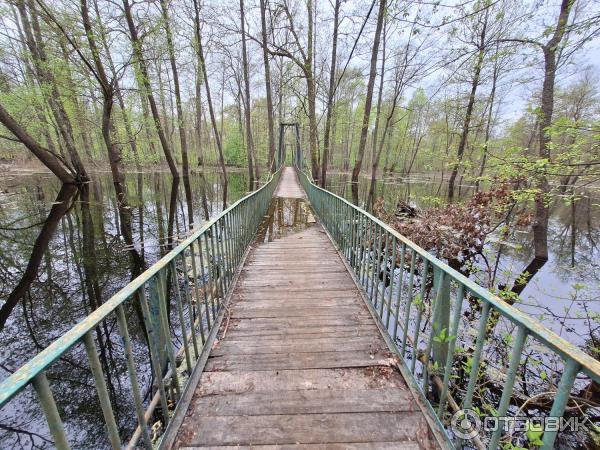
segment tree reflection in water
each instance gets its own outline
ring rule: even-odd
[[[221,211],[224,203],[230,204],[246,193],[247,181],[245,173],[230,171],[226,190],[218,173],[208,171],[204,174],[193,173],[181,183],[173,181],[167,173],[135,173],[127,176],[125,201],[117,202],[110,174],[96,174],[93,182],[76,189],[71,186],[59,187],[53,178],[44,175],[22,176],[3,180],[1,187],[0,230],[0,335],[3,344],[0,359],[0,378],[4,379],[155,262],[187,234],[192,226],[200,226],[205,220]],[[78,345],[53,364],[47,374],[68,434],[75,448],[88,448],[93,441],[93,448],[109,448],[97,395],[83,346]],[[131,435],[136,425],[125,360],[115,318],[111,317],[96,328],[95,333],[100,360],[118,424],[123,436]],[[53,448],[44,419],[32,389],[26,389],[0,412],[0,448]],[[152,376],[141,312],[127,305],[126,312],[142,394],[147,405],[152,396]]]

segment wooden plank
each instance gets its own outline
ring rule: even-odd
[[[314,247],[318,244],[327,243],[329,239],[326,234],[315,230],[319,230],[319,227],[314,227],[310,226],[305,229],[292,234],[287,234],[286,236],[278,238],[260,245],[260,248],[273,247],[291,247],[301,245],[308,247]]]
[[[359,390],[355,391],[331,389],[321,390],[294,390],[286,391],[278,390],[237,394],[223,394],[216,396],[205,396],[195,403],[195,408],[198,412],[196,416],[202,417],[217,416],[235,416],[258,415],[347,413],[382,412],[408,412],[419,411],[411,392],[392,388],[382,389]]]
[[[346,270],[337,265],[338,264],[333,265],[329,262],[321,260],[316,260],[310,264],[296,260],[283,265],[275,261],[263,261],[255,260],[252,265],[252,269],[246,268],[242,270],[242,273],[255,273],[262,274],[283,272],[292,273],[311,273],[317,270],[324,272],[336,272],[340,270]],[[259,269],[255,268],[260,265]]]
[[[211,356],[238,355],[255,355],[275,353],[314,353],[315,351],[324,352],[351,351],[363,351],[372,352],[385,349],[384,344],[379,340],[372,336],[371,339],[364,337],[352,337],[339,339],[323,338],[291,342],[272,342],[258,341],[256,345],[249,345],[249,342],[243,341],[241,346],[239,342],[229,340],[220,342],[211,352]]]
[[[323,258],[328,258],[330,261],[339,256],[333,250],[329,251],[326,251],[315,249],[311,251],[300,249],[286,250],[280,250],[258,251],[252,255],[251,263],[262,260],[263,261],[276,261],[282,264],[297,262],[301,258],[306,259],[309,265],[312,263],[317,262]]]
[[[281,258],[277,260],[273,258],[268,258],[262,257],[257,259],[250,257],[247,263],[252,265],[252,267],[257,266],[271,266],[276,265],[281,268],[285,268],[287,266],[292,267],[299,265],[299,259],[295,258]],[[331,265],[332,262],[326,263],[327,259],[324,259],[317,256],[311,257],[305,257],[301,260],[303,261],[302,267],[314,267],[317,271],[319,267],[325,265]]]
[[[331,289],[342,288],[348,285],[348,280],[341,277],[332,277],[329,281],[325,277],[300,278],[295,279],[287,278],[270,278],[251,280],[240,280],[240,286],[242,289],[268,287],[274,287],[288,291],[307,291],[319,293],[323,288]]]
[[[364,313],[359,304],[359,300],[354,297],[349,297],[325,298],[321,301],[315,304],[314,300],[307,298],[290,297],[285,299],[268,299],[257,297],[252,299],[245,298],[238,300],[235,304],[236,308],[241,310],[246,309],[271,309],[280,312],[281,309],[309,309],[313,311],[313,314],[317,314],[322,311],[318,308],[322,308],[324,313],[327,313],[327,310],[334,310],[339,308],[339,312],[343,314]],[[275,303],[271,306],[269,302]]]
[[[300,241],[296,244],[298,245],[288,246],[292,248],[279,247],[276,245],[271,245],[268,243],[254,249],[252,257],[257,257],[263,255],[268,255],[272,253],[283,254],[281,255],[292,256],[296,252],[300,252],[310,254],[331,254],[338,255],[334,248],[323,241],[318,245],[310,246],[304,245],[304,242]]]
[[[307,306],[286,306],[279,308],[236,308],[231,313],[231,317],[240,319],[249,318],[283,318],[281,319],[296,317],[309,317],[312,315],[316,315],[322,318],[329,316],[349,316],[370,318],[367,312],[361,311],[354,306],[334,306],[326,307],[305,305]]]
[[[264,325],[275,327],[299,325],[305,326],[324,325],[355,325],[372,322],[372,317],[363,311],[357,310],[350,306],[345,311],[337,310],[340,308],[320,308],[321,316],[317,316],[309,310],[315,311],[317,307],[311,307],[303,306],[295,308],[282,308],[277,311],[276,315],[264,314],[261,308],[249,308],[244,311],[233,308],[230,313],[230,318],[237,318],[236,323],[241,325],[250,327]]]
[[[327,241],[325,238],[321,239],[317,239],[313,238],[308,241],[303,240],[299,240],[293,243],[286,240],[277,239],[273,241],[265,243],[265,244],[257,248],[257,250],[270,249],[278,249],[286,251],[297,249],[323,249],[323,247],[327,245]]]
[[[289,301],[306,302],[312,305],[318,304],[322,301],[355,302],[362,306],[362,299],[355,290],[346,289],[334,290],[328,290],[324,289],[319,292],[317,297],[315,297],[315,291],[307,289],[302,290],[296,289],[261,287],[252,288],[248,286],[244,286],[240,285],[233,294],[232,298],[239,303],[248,302],[248,303],[260,301],[267,303],[274,302],[274,304],[283,303]]]
[[[295,318],[287,318],[283,317],[271,318],[256,318],[245,320],[231,320],[229,326],[232,329],[249,330],[258,330],[269,329],[274,331],[290,329],[299,330],[315,327],[373,325],[372,317],[362,316],[346,316],[336,315],[334,316],[315,317]]]
[[[254,270],[250,271],[244,269],[241,273],[240,277],[256,277],[271,276],[276,277],[287,276],[299,276],[305,274],[331,274],[340,273],[347,274],[346,269],[342,266],[327,264],[320,267],[312,267],[304,264],[293,267],[286,267],[280,264],[267,267],[267,266],[258,271]]]
[[[286,247],[275,245],[268,243],[254,249],[251,256],[254,258],[263,257],[273,253],[281,254],[284,256],[293,256],[294,253],[298,251],[305,253],[318,254],[335,254],[337,260],[337,253],[334,248],[325,241],[317,241],[311,238],[307,237],[306,242],[310,241],[317,245],[309,246],[305,245],[305,242],[300,241],[296,244],[287,246]]]
[[[276,390],[286,391],[311,389],[316,390],[327,390],[333,387],[352,391],[385,388],[396,388],[400,390],[407,390],[405,382],[397,371],[391,367],[374,366],[365,368],[309,369],[286,370],[244,371],[216,372],[212,371],[204,372],[197,390],[198,396],[255,392],[262,392]]]
[[[259,246],[254,248],[253,253],[258,251],[258,254],[276,250],[282,253],[290,253],[296,250],[315,251],[319,250],[329,252],[335,251],[329,242],[327,237],[307,236],[303,239],[292,242],[288,239],[289,234],[272,241],[264,243]]]
[[[374,353],[351,351],[331,351],[333,352],[288,353],[255,354],[251,359],[246,355],[229,355],[210,357],[205,370],[209,371],[228,370],[245,370],[249,371],[302,369],[319,368],[361,367],[378,366],[393,366],[394,360],[389,352],[378,351]]]
[[[372,335],[379,330],[374,324],[362,324],[364,325],[323,326],[303,327],[271,329],[236,329],[229,326],[227,334],[230,338],[239,340],[244,339],[254,339],[258,337],[262,337],[276,339],[282,339],[288,336],[295,336],[299,338],[316,335],[321,336],[337,336],[342,337],[358,335]]]
[[[334,280],[330,282],[324,281],[326,280],[312,282],[309,286],[305,283],[297,283],[271,280],[266,281],[245,282],[239,285],[241,289],[267,288],[274,289],[284,290],[288,292],[295,292],[302,291],[304,292],[311,291],[315,293],[312,295],[318,295],[323,290],[333,290],[342,289],[349,286],[347,281],[338,281]]]
[[[240,289],[267,288],[275,288],[280,290],[293,291],[304,291],[313,292],[313,300],[315,293],[320,296],[320,291],[325,288],[329,290],[334,290],[337,288],[343,288],[348,286],[348,281],[346,275],[333,273],[331,277],[323,275],[313,275],[305,276],[302,274],[297,277],[280,277],[266,276],[263,278],[253,277],[255,278],[245,278],[239,282]]]
[[[304,298],[297,298],[282,299],[266,299],[262,298],[252,299],[237,299],[236,308],[242,309],[251,308],[276,308],[295,307],[311,305],[310,299]],[[319,306],[324,307],[349,306],[353,306],[357,307],[359,299],[355,297],[341,297],[337,298],[319,299]],[[358,308],[357,311],[361,311]]]
[[[298,345],[303,344],[307,346],[311,346],[325,344],[337,344],[341,348],[344,344],[359,343],[381,343],[374,335],[371,328],[367,332],[350,334],[346,336],[341,336],[337,334],[318,333],[301,335],[295,333],[289,334],[282,334],[274,336],[262,336],[240,337],[233,333],[227,335],[227,339],[219,341],[219,345],[232,345],[253,348],[277,344],[286,345],[294,343]]]
[[[262,281],[290,281],[299,282],[322,281],[344,281],[347,285],[349,276],[345,270],[340,269],[335,271],[321,272],[322,271],[314,272],[286,272],[284,276],[280,273],[242,273],[240,279],[240,283]]]
[[[325,289],[321,290],[319,297],[315,298],[315,293],[306,290],[271,288],[245,288],[238,286],[233,295],[233,299],[243,299],[247,300],[258,299],[282,299],[286,298],[305,299],[316,301],[323,299],[344,298],[352,297],[356,298],[360,298],[355,289],[339,289],[329,290]]]
[[[408,412],[391,413],[313,414],[202,417],[202,421],[194,414],[188,418],[198,425],[190,430],[186,440],[191,445],[200,444],[209,445],[247,445],[280,444],[343,442],[416,441],[418,437],[426,434],[427,426],[425,419],[421,414]]]
[[[258,445],[246,446],[242,445],[228,446],[208,446],[180,447],[181,450],[297,450],[301,449],[306,450],[421,450],[424,448],[416,442],[370,442],[368,443],[338,443],[316,444],[310,444]]]
[[[301,296],[294,294],[287,296],[271,296],[266,293],[262,296],[261,293],[250,294],[244,293],[241,295],[236,295],[232,304],[236,307],[258,307],[262,306],[269,307],[269,302],[274,302],[273,307],[294,306],[315,306],[314,296],[312,300],[309,295]],[[352,292],[343,296],[337,296],[332,292],[333,295],[327,295],[318,300],[320,305],[322,301],[322,306],[337,306],[356,307],[356,311],[363,312],[358,308],[357,303],[363,300],[356,297]]]

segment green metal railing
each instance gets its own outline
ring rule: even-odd
[[[137,420],[137,429],[132,436],[127,436],[128,448],[136,447],[141,436],[144,448],[152,450],[148,423],[160,403],[164,427],[171,421],[171,412],[185,388],[185,384],[201,354],[209,333],[214,329],[215,321],[232,286],[238,268],[266,212],[281,173],[280,169],[259,189],[236,202],[197,230],[156,263],[0,384],[0,409],[30,384],[35,389],[55,446],[60,449],[70,449],[67,435],[46,374],[47,369],[68,351],[82,344],[85,349],[103,415],[110,444],[114,449],[122,449],[122,443],[106,381],[104,372],[98,355],[94,334],[104,321],[117,319]],[[150,402],[144,402],[134,359],[133,344],[127,323],[128,311],[141,309],[156,391]]]
[[[315,185],[306,173],[298,170],[299,179],[307,194],[313,208],[346,261],[401,358],[410,383],[415,384],[435,422],[444,429],[450,445],[497,449],[509,444],[510,433],[506,433],[501,418],[495,431],[483,433],[466,443],[448,425],[453,414],[473,408],[481,414],[500,418],[523,412],[536,399],[546,401],[551,407],[548,416],[555,418],[563,417],[567,406],[574,403],[573,391],[600,381],[600,363],[579,349],[424,250],[375,217],[346,200]],[[544,450],[553,448],[558,431],[546,430],[538,444]],[[525,395],[517,394],[515,385],[528,387]],[[498,379],[490,379],[489,373],[495,373]]]

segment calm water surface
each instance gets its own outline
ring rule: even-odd
[[[0,183],[0,346],[0,379],[4,379],[155,262],[187,234],[191,222],[197,226],[223,209],[223,184],[218,173],[209,171],[204,174],[192,173],[187,194],[183,181],[175,184],[167,172],[128,174],[126,181],[128,194],[127,205],[117,205],[110,173],[100,173],[93,176],[94,181],[78,192],[63,188],[49,175],[39,174],[4,177]],[[102,448],[108,445],[104,438],[103,421],[84,349],[77,346],[49,368],[47,375],[74,448]],[[32,390],[28,388],[0,412],[0,448],[51,448],[45,423]],[[130,435],[133,428],[131,395],[122,348],[114,318],[96,332],[96,338],[101,344],[100,359],[108,377],[108,384],[118,423],[124,435]],[[152,381],[148,357],[142,331],[134,311],[128,311],[133,342],[143,395],[149,401]],[[248,193],[246,173],[230,171],[228,175],[227,204]]]

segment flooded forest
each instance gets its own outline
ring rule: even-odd
[[[294,165],[294,149],[300,144],[303,168],[316,183],[372,214],[424,249],[597,359],[600,355],[600,4],[593,0],[427,2],[408,0],[317,1],[313,0],[161,0],[146,2],[95,0],[0,0],[0,373],[1,382],[131,282],[192,233],[236,201],[263,185],[276,168],[278,148],[284,149],[286,166]],[[79,361],[83,350],[75,347],[58,360],[48,375],[74,448],[108,448],[90,369]],[[32,388],[25,389],[14,402],[0,410],[0,449],[53,447]],[[112,399],[129,397],[123,360],[113,355],[122,344],[113,326],[105,322],[96,332],[102,366],[115,376],[107,382]],[[144,329],[139,323],[131,332],[146,403],[154,382],[149,360],[143,359]],[[132,433],[136,426],[123,403],[115,410],[120,431]],[[600,388],[596,383],[587,401],[599,411]],[[299,134],[280,131],[280,124],[298,124]],[[599,440],[562,448],[592,448],[600,444]]]

